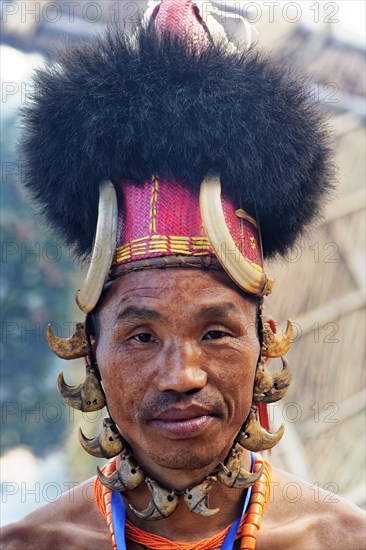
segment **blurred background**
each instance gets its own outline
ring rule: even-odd
[[[270,415],[274,428],[284,421],[286,425],[285,437],[272,453],[272,463],[311,482],[314,488],[314,499],[319,498],[317,491],[320,486],[335,494],[329,500],[335,503],[339,495],[345,496],[361,507],[365,507],[365,371],[364,367],[365,347],[365,153],[365,2],[348,0],[333,2],[297,1],[203,2],[203,7],[221,22],[235,38],[245,37],[245,28],[239,16],[244,16],[253,26],[253,39],[282,63],[294,65],[311,77],[309,94],[327,114],[333,127],[336,150],[334,176],[339,188],[335,199],[328,207],[323,223],[312,230],[284,261],[272,263],[267,269],[276,279],[275,291],[267,301],[266,310],[278,320],[281,333],[289,316],[294,322],[295,342],[288,356],[294,375],[293,386],[283,403],[271,406]],[[94,473],[96,465],[103,462],[86,455],[76,440],[79,424],[90,438],[98,433],[103,413],[83,414],[64,405],[55,388],[58,373],[63,369],[67,383],[76,384],[84,380],[83,362],[58,360],[48,349],[44,333],[50,321],[55,333],[63,337],[71,336],[76,322],[84,320],[73,299],[83,275],[72,256],[42,224],[21,187],[22,169],[17,150],[19,134],[19,109],[27,103],[32,92],[31,75],[34,69],[50,59],[63,43],[86,39],[111,24],[118,23],[130,31],[144,11],[156,2],[103,0],[95,1],[5,1],[1,2],[1,231],[1,384],[2,418],[1,445],[1,523],[15,521],[41,504],[48,502]],[[294,502],[302,497],[293,493],[289,497]]]

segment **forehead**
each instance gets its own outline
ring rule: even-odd
[[[178,268],[168,268],[166,269],[151,269],[127,274],[116,279],[107,292],[99,309],[103,313],[117,314],[120,307],[129,305],[146,306],[159,310],[163,308],[179,308],[192,311],[219,304],[232,304],[241,312],[248,315],[255,311],[256,299],[246,294],[234,284],[224,271]]]

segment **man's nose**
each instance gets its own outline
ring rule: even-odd
[[[190,343],[186,342],[168,346],[163,354],[156,380],[157,387],[161,392],[168,391],[175,391],[181,393],[202,389],[207,384],[207,372],[203,369],[202,356],[195,346]]]

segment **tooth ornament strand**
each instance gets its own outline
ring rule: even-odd
[[[89,350],[89,345],[85,333],[84,323],[77,323],[74,334],[70,337],[65,339],[56,336],[53,332],[50,324],[48,324],[46,334],[48,345],[52,352],[62,359],[70,360],[88,356]]]
[[[145,481],[152,496],[149,504],[146,509],[141,511],[130,506],[137,516],[148,521],[154,521],[169,517],[174,511],[178,504],[181,494],[185,504],[191,512],[204,516],[210,516],[219,512],[219,508],[209,509],[209,493],[214,482],[219,480],[227,487],[246,488],[254,484],[262,474],[262,470],[252,473],[248,472],[242,467],[240,459],[240,451],[235,448],[235,442],[225,463],[220,463],[215,471],[215,475],[209,475],[201,482],[196,485],[181,491],[165,487],[144,473],[133,457],[132,453],[124,446],[121,452],[119,465],[110,476],[106,475],[97,467],[97,476],[100,482],[109,490],[121,492],[131,491],[138,487]],[[104,424],[105,435],[89,440],[81,434],[81,442],[86,451],[95,456],[103,456],[112,455],[111,449],[106,449],[105,439],[109,439],[111,433],[115,436],[115,427],[111,419],[105,419]]]
[[[112,262],[115,246],[117,227],[117,200],[115,188],[110,181],[105,180],[100,184],[99,193],[98,219],[95,240],[90,264],[88,272],[80,290],[76,293],[76,303],[85,314],[93,310],[99,299]]]
[[[209,493],[214,482],[218,480],[230,488],[246,488],[256,483],[262,474],[262,468],[256,469],[254,473],[247,472],[242,465],[240,459],[241,451],[236,446],[235,441],[226,461],[218,465],[213,474],[209,475],[201,482],[184,490],[177,490],[163,486],[152,478],[147,476],[135,460],[132,454],[128,449],[121,436],[116,438],[116,428],[112,420],[108,418],[103,422],[103,431],[99,437],[89,440],[81,433],[81,442],[86,451],[95,456],[107,458],[113,456],[118,447],[111,448],[110,435],[117,445],[122,446],[119,466],[108,476],[97,467],[97,477],[101,484],[109,490],[124,493],[135,489],[145,482],[152,496],[146,509],[141,511],[129,506],[137,516],[148,521],[155,521],[169,517],[175,510],[179,502],[180,495],[190,511],[201,516],[210,516],[219,512],[219,508],[209,509]],[[244,425],[244,432],[239,432],[237,442],[243,446],[243,439],[252,441],[251,437],[246,436],[254,433],[250,422]],[[273,438],[278,438],[278,434],[271,434],[262,428],[266,438],[262,444],[263,449],[269,448],[268,441],[274,446]],[[258,444],[250,446],[258,448]],[[251,409],[251,413],[256,409]]]
[[[241,520],[239,528],[240,538],[240,547],[244,550],[251,550],[255,548],[257,532],[260,527],[262,518],[266,505],[270,502],[270,498],[272,483],[272,470],[270,464],[257,455],[255,458],[254,471],[263,470],[262,475],[254,485],[248,511]],[[127,519],[125,525],[125,535],[128,540],[144,547],[165,550],[171,550],[172,546],[172,541],[145,531],[139,528]],[[94,485],[94,495],[96,504],[100,513],[107,523],[111,539],[113,550],[117,550],[117,543],[114,530],[111,501],[112,499],[112,491],[101,484],[99,478],[96,478]],[[226,536],[232,525],[232,524],[213,536],[194,544],[195,548],[198,545],[203,550],[222,547]],[[107,474],[113,474],[115,467],[115,461],[110,461],[103,467],[103,471]],[[191,543],[176,543],[173,544],[178,548],[185,548]]]
[[[215,248],[215,253],[222,266],[235,283],[241,288],[252,295],[261,296],[267,295],[271,292],[274,280],[264,273],[261,267],[256,265],[242,255],[236,246],[228,228],[225,219],[221,199],[221,188],[220,177],[216,174],[208,174],[201,183],[200,190],[200,207],[202,219],[205,231],[210,241]],[[237,254],[233,255],[233,250],[237,250]]]
[[[181,495],[190,512],[204,516],[210,516],[219,512],[219,508],[209,509],[209,493],[214,482],[219,481],[229,488],[246,488],[255,484],[262,475],[262,469],[257,467],[254,473],[249,472],[242,466],[240,458],[242,450],[236,447],[237,443],[250,451],[266,450],[274,446],[282,437],[284,430],[283,424],[276,433],[272,434],[266,430],[260,425],[258,412],[257,408],[252,407],[246,421],[238,435],[225,461],[218,464],[213,473],[207,476],[199,483],[184,490],[178,490],[164,486],[147,475],[136,461],[113,421],[109,418],[104,419],[103,428],[99,436],[92,439],[86,438],[80,429],[79,436],[80,442],[85,450],[90,454],[96,457],[111,458],[120,453],[120,459],[118,467],[109,477],[97,467],[97,477],[99,482],[110,491],[117,491],[123,493],[134,490],[145,482],[152,496],[147,508],[140,511],[129,505],[137,516],[148,521],[157,521],[168,517],[175,511]]]

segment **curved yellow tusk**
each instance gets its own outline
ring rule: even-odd
[[[222,266],[235,283],[242,289],[250,294],[258,296],[268,295],[271,292],[274,280],[264,273],[261,267],[256,265],[247,259],[241,254],[232,237],[227,226],[225,219],[221,201],[221,186],[219,176],[214,174],[208,174],[201,183],[200,192],[200,209],[204,228],[208,238],[215,249],[215,253]]]
[[[87,275],[82,285],[81,289],[77,292],[76,301],[80,309],[85,313],[87,313],[93,310],[99,299],[112,262],[115,246],[117,226],[117,199],[115,189],[113,185],[110,181],[103,181],[100,185],[99,193],[98,220],[94,245],[90,264]]]
[[[285,334],[283,337],[277,337],[273,332],[271,328],[269,323],[263,323],[263,330],[262,355],[266,357],[274,358],[283,356],[288,352],[291,346],[293,338],[293,327],[290,318],[287,323]]]
[[[64,339],[58,337],[53,333],[50,323],[47,327],[46,336],[49,348],[60,358],[68,360],[79,358],[87,356],[89,351],[89,346],[84,329],[84,323],[77,323],[75,331],[71,337]]]

